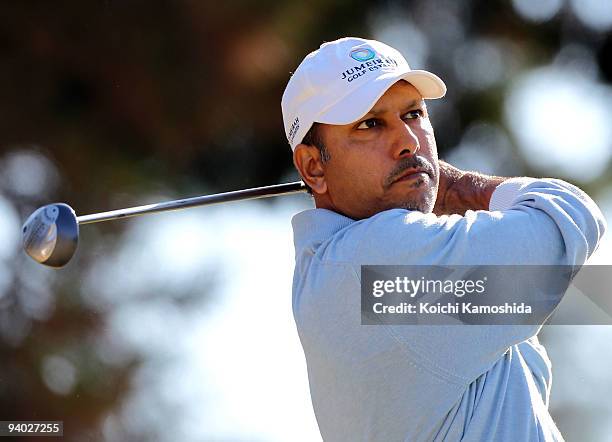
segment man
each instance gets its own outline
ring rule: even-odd
[[[326,43],[303,60],[289,81],[282,100],[284,122],[295,165],[313,195],[316,208],[297,214],[293,220],[296,261],[293,290],[294,315],[307,363],[312,402],[322,436],[327,441],[420,441],[443,440],[496,441],[554,441],[563,439],[548,411],[552,365],[536,336],[542,324],[513,326],[441,326],[361,325],[360,270],[362,265],[431,265],[540,264],[581,266],[596,248],[607,224],[598,208],[584,192],[558,179],[503,178],[462,171],[438,159],[434,134],[424,99],[442,98],[447,88],[435,74],[411,69],[398,51],[380,42],[352,37]],[[529,280],[516,282],[519,290],[530,290]]]

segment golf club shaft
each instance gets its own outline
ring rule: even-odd
[[[148,214],[175,210],[241,200],[254,199],[305,192],[307,187],[300,181],[297,182],[287,183],[215,194],[140,206],[93,214],[80,216],[77,217],[77,222],[81,225],[137,216]]]

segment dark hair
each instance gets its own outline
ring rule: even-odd
[[[330,157],[329,153],[327,150],[323,141],[320,129],[320,123],[315,122],[308,131],[302,140],[302,144],[310,145],[315,146],[319,149],[321,155],[321,159],[323,163],[329,161]]]
[[[322,163],[325,163],[329,161],[331,157],[323,141],[320,129],[320,123],[315,122],[308,131],[302,140],[302,144],[309,145],[317,147],[320,153]],[[312,196],[312,189],[305,183],[307,191]]]

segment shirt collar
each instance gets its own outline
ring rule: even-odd
[[[303,211],[295,215],[292,219],[292,223],[294,234],[294,244],[297,251],[314,244],[319,244],[325,241],[344,228],[355,222],[355,220],[327,209],[316,208]]]

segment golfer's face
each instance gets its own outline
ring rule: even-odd
[[[431,212],[436,200],[439,175],[437,152],[433,129],[430,123],[425,104],[416,88],[404,81],[399,81],[388,90],[365,116],[356,122],[346,125],[321,125],[322,135],[331,158],[324,166],[329,199],[335,210],[355,219],[366,218],[384,210],[400,208]]]

